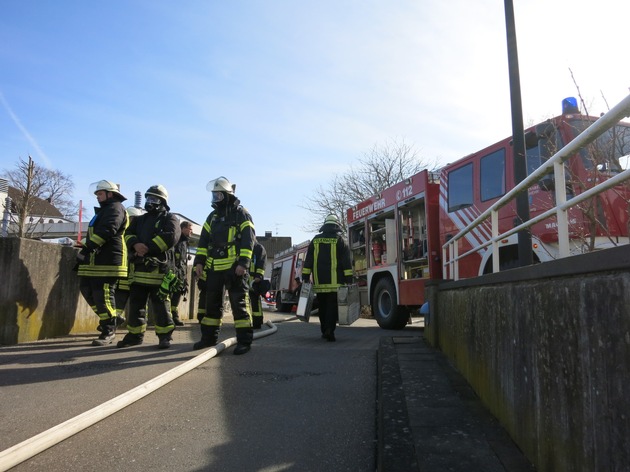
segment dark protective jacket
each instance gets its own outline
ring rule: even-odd
[[[100,203],[100,207],[95,207],[95,214],[88,226],[87,235],[80,253],[84,258],[78,267],[78,275],[89,277],[125,277],[127,273],[127,250],[123,239],[128,220],[126,211],[120,200],[112,198]]]
[[[179,239],[181,234],[180,224],[176,216],[164,210],[155,213],[151,212],[135,217],[129,226],[125,235],[125,241],[131,256],[132,264],[129,276],[133,283],[152,286],[161,284],[165,274],[170,270],[175,270],[174,246]],[[140,242],[148,246],[149,250],[146,256],[142,257],[135,256],[133,246]]]
[[[237,263],[247,269],[250,267],[255,239],[255,231],[253,222],[250,214],[240,203],[239,199],[232,199],[224,206],[219,206],[207,217],[201,232],[194,265],[202,264],[205,270],[221,271],[229,269]]]
[[[309,245],[302,270],[303,281],[309,281],[311,273],[313,277],[313,289],[315,293],[336,292],[341,285],[352,283],[352,277],[351,254],[348,246],[340,234],[338,225],[327,224],[322,227],[322,232],[314,237]]]
[[[258,276],[260,279],[264,279],[265,268],[267,257],[266,251],[264,247],[259,243],[255,242],[251,264],[250,273],[253,278]]]

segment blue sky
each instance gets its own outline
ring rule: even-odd
[[[258,235],[270,231],[298,242],[311,238],[312,215],[302,208],[316,189],[351,167],[367,151],[392,139],[412,144],[425,162],[449,163],[511,134],[510,109],[503,0],[257,0],[186,0],[177,2],[161,0],[0,0],[0,170],[13,168],[19,159],[31,155],[36,163],[72,175],[76,197],[89,209],[97,202],[88,190],[90,183],[104,178],[118,182],[132,205],[134,192],[161,182],[169,190],[171,209],[202,224],[211,208],[206,183],[222,174],[238,185],[236,193],[253,216]],[[576,94],[570,67],[593,115],[606,110],[602,93],[611,107],[630,93],[627,23],[630,13],[628,1],[514,0],[525,125],[559,114],[562,98]]]

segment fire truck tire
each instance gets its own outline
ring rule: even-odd
[[[396,289],[392,279],[385,277],[377,281],[371,303],[372,313],[380,327],[384,329],[399,330],[405,327],[409,318],[409,312],[407,308],[396,304],[397,298]]]

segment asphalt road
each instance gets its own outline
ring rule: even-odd
[[[351,326],[337,328],[337,343],[321,340],[318,322],[285,321],[289,316],[267,313],[266,320],[272,320],[278,329],[274,334],[256,339],[250,353],[234,357],[231,346],[211,359],[136,402],[14,467],[13,471],[216,471],[373,471],[376,467],[376,353],[380,337],[387,334],[372,320],[360,319]],[[172,349],[157,350],[157,338],[150,330],[142,346],[124,349],[90,346],[93,336],[78,336],[0,348],[0,451],[5,450],[61,423],[96,407],[195,357],[201,351],[192,351],[192,343],[199,338],[197,321],[191,321],[175,332]],[[230,318],[226,318],[221,340],[233,337],[234,333]]]

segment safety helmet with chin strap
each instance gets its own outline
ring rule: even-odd
[[[119,201],[124,201],[127,199],[120,193],[119,185],[107,180],[101,180],[90,184],[90,191],[95,194],[100,191],[111,192],[118,196]]]

